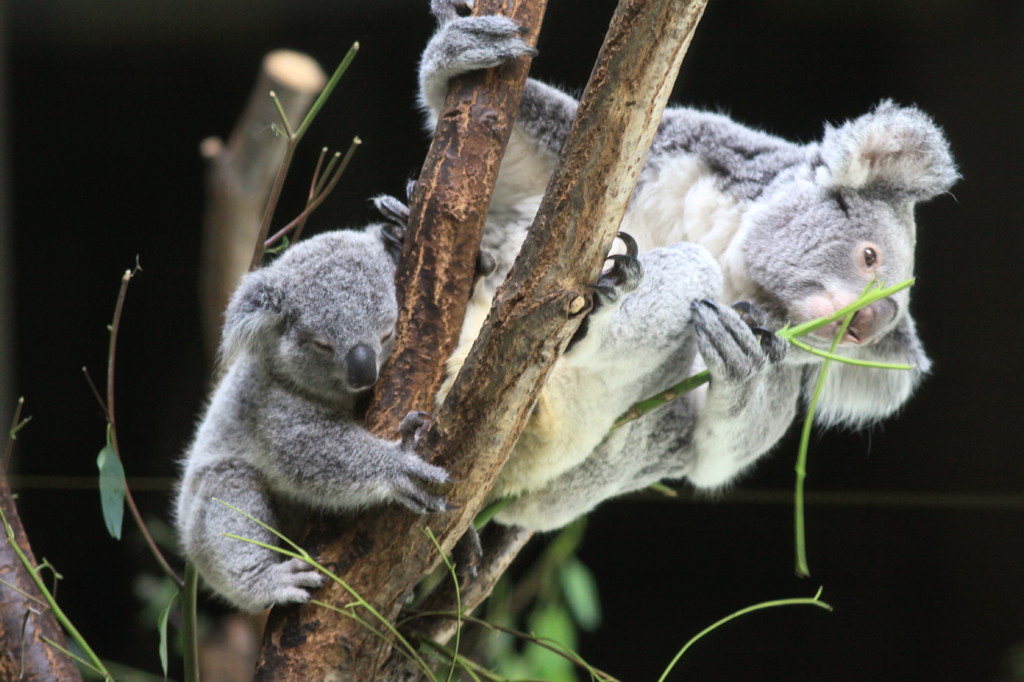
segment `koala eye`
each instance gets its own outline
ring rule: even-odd
[[[311,337],[310,342],[316,349],[329,354],[334,354],[334,346],[328,341],[322,337]]]
[[[871,269],[878,261],[878,252],[872,247],[865,247],[863,250],[863,256],[865,267]]]
[[[388,344],[392,340],[394,336],[394,332],[395,331],[391,330],[381,336],[381,344],[384,345]]]

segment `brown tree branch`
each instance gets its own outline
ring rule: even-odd
[[[200,152],[210,163],[207,178],[207,194],[200,279],[204,340],[208,358],[213,359],[218,345],[223,312],[229,297],[243,274],[248,271],[262,216],[272,184],[285,151],[285,141],[275,139],[271,126],[278,123],[280,117],[269,93],[275,91],[289,120],[300,122],[326,83],[326,76],[316,61],[305,55],[287,50],[277,50],[266,55],[248,101],[226,145],[216,138],[208,138],[201,143]]]
[[[529,68],[528,58],[500,68],[466,75],[452,85],[438,121],[433,142],[417,182],[397,283],[400,310],[395,348],[381,378],[366,423],[379,434],[391,437],[402,417],[413,408],[431,412],[444,374],[444,362],[456,345],[473,280],[483,225],[492,189]],[[381,610],[391,618],[397,614],[399,599],[440,559],[421,531],[422,522],[403,511],[388,509],[356,521],[340,539],[335,525],[315,522],[304,544],[343,574],[347,581],[374,603],[389,605]],[[330,669],[348,669],[374,651],[374,660],[381,658],[380,649],[357,624],[311,605],[298,609],[274,609],[269,620],[257,680],[314,677]],[[477,14],[502,14],[518,20],[528,31],[523,40],[536,41],[546,0],[478,0],[473,8]],[[347,601],[345,592],[336,587],[324,589],[318,597],[333,604]],[[404,553],[402,533],[415,535],[414,554]],[[375,560],[358,561],[358,576],[348,572],[354,561],[371,551]],[[398,574],[387,565],[397,561],[411,570]],[[403,526],[403,531],[387,530],[389,523]],[[288,646],[301,640],[302,647]]]
[[[443,382],[446,358],[455,350],[474,279],[483,226],[501,159],[509,139],[530,64],[526,57],[497,68],[467,75],[453,82],[438,118],[433,139],[411,198],[409,225],[396,280],[400,312],[396,329],[395,347],[375,391],[366,419],[368,427],[378,433],[394,437],[401,419],[411,410],[434,412],[434,397]],[[497,14],[513,18],[528,30],[523,40],[535,44],[547,0],[480,0],[474,4],[475,15]]]
[[[32,578],[10,544],[15,542],[28,557],[33,566],[37,565],[12,497],[6,475],[0,471],[0,510],[13,530],[13,540],[8,540],[0,527],[0,580],[4,581],[0,586],[0,680],[48,681],[53,680],[82,680],[71,658],[47,643],[48,639],[64,649],[68,648],[65,635]]]
[[[462,371],[417,451],[448,469],[456,480],[447,493],[458,509],[426,519],[395,508],[378,509],[353,521],[329,547],[313,541],[309,549],[324,558],[353,589],[391,619],[420,576],[438,562],[436,550],[422,530],[428,524],[447,552],[471,523],[526,422],[545,378],[591,305],[591,289],[626,208],[690,38],[706,0],[621,0],[555,173],[519,259],[496,296],[495,304]],[[297,608],[276,608],[271,615],[257,679],[392,679],[384,663],[391,651],[358,623],[310,604]],[[351,601],[340,588],[323,589],[318,598],[339,605]],[[430,357],[442,351],[437,343],[425,346]],[[312,538],[324,538],[330,529],[321,526]],[[434,325],[434,318],[414,320],[420,325]]]

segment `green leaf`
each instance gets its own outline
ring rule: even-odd
[[[529,619],[529,629],[533,635],[563,650],[572,650],[576,644],[576,632],[572,619],[567,610],[557,605],[547,605],[534,610]],[[575,680],[573,663],[558,653],[529,642],[524,649],[524,658],[531,663],[531,677],[550,681]]]
[[[164,679],[167,680],[168,670],[167,624],[170,611],[177,595],[176,593],[171,598],[167,605],[160,613],[157,622],[157,626],[160,638],[159,645],[159,653]]]
[[[290,243],[287,236],[283,236],[282,239],[282,243],[274,247],[266,248],[264,252],[266,254],[276,254],[285,250],[290,246]]]
[[[102,509],[104,520],[108,531],[113,538],[120,540],[124,510],[125,488],[125,479],[124,470],[109,441],[106,446],[101,450],[97,458],[97,464],[99,471],[99,484]]]
[[[584,630],[592,631],[599,627],[601,622],[601,611],[599,594],[596,581],[590,569],[578,559],[572,558],[560,567],[559,576],[564,597],[569,610],[578,625]]]

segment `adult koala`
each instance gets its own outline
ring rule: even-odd
[[[721,290],[708,294],[706,286],[673,291],[672,297],[752,302],[745,315],[709,302],[694,303],[675,331],[680,349],[695,337],[699,354],[690,367],[684,356],[646,355],[642,341],[632,356],[574,362],[569,353],[557,367],[508,466],[523,458],[546,464],[528,480],[503,472],[496,494],[517,498],[497,519],[538,530],[558,527],[609,496],[642,487],[661,478],[685,478],[700,488],[725,485],[781,438],[818,375],[822,360],[803,351],[791,351],[764,330],[828,315],[852,302],[872,280],[892,284],[912,276],[915,240],[914,204],[947,191],[958,176],[942,131],[920,110],[883,101],[873,111],[838,127],[826,126],[822,141],[802,146],[743,126],[725,116],[680,108],[667,108],[622,226],[640,245],[641,257],[683,242],[706,247],[722,272]],[[574,116],[578,102],[557,89],[529,79],[489,209],[482,246],[496,258],[497,270],[478,284],[452,364],[453,374],[466,356],[498,286],[508,272],[531,223]],[[853,358],[914,365],[906,372],[837,365],[832,368],[816,415],[822,424],[866,425],[894,413],[908,398],[930,366],[908,311],[909,293],[905,291],[861,310],[854,318],[837,352]],[[459,17],[465,1],[435,0],[431,6],[441,25],[423,53],[420,69],[420,98],[431,125],[439,114],[449,79],[464,72],[492,67],[533,51],[521,41],[519,27],[504,16]],[[619,413],[617,401],[590,399],[608,373],[624,373],[643,383],[660,376],[662,389],[704,366],[711,370],[711,384],[615,432],[567,466],[561,450],[546,443],[587,442]],[[664,333],[662,317],[622,319],[637,340]],[[837,331],[834,325],[817,331],[808,342],[826,349]],[[658,281],[678,281],[686,275],[675,263],[657,271]],[[640,288],[621,303],[627,309],[631,297],[662,296],[662,290]],[[543,425],[559,434],[556,440],[530,437]],[[710,282],[707,272],[694,281]]]

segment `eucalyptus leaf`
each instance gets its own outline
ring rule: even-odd
[[[600,599],[596,581],[590,569],[577,558],[572,558],[559,568],[559,577],[565,601],[576,623],[584,630],[592,631],[599,627],[601,622]]]
[[[571,617],[566,609],[558,605],[549,604],[536,609],[529,618],[529,629],[532,634],[551,644],[556,643],[560,647],[570,650],[576,646],[576,630]],[[560,654],[533,643],[528,643],[524,649],[524,656],[531,664],[533,677],[556,682],[575,680],[574,667],[573,663]]]
[[[177,595],[176,593],[170,600],[167,605],[160,613],[157,622],[157,627],[159,634],[159,653],[164,679],[167,680],[168,670],[168,658],[167,629],[168,617]]]
[[[123,467],[109,442],[102,448],[97,458],[97,464],[99,471],[99,482],[100,496],[104,520],[108,531],[113,538],[120,540],[124,510],[125,490],[125,476]]]

